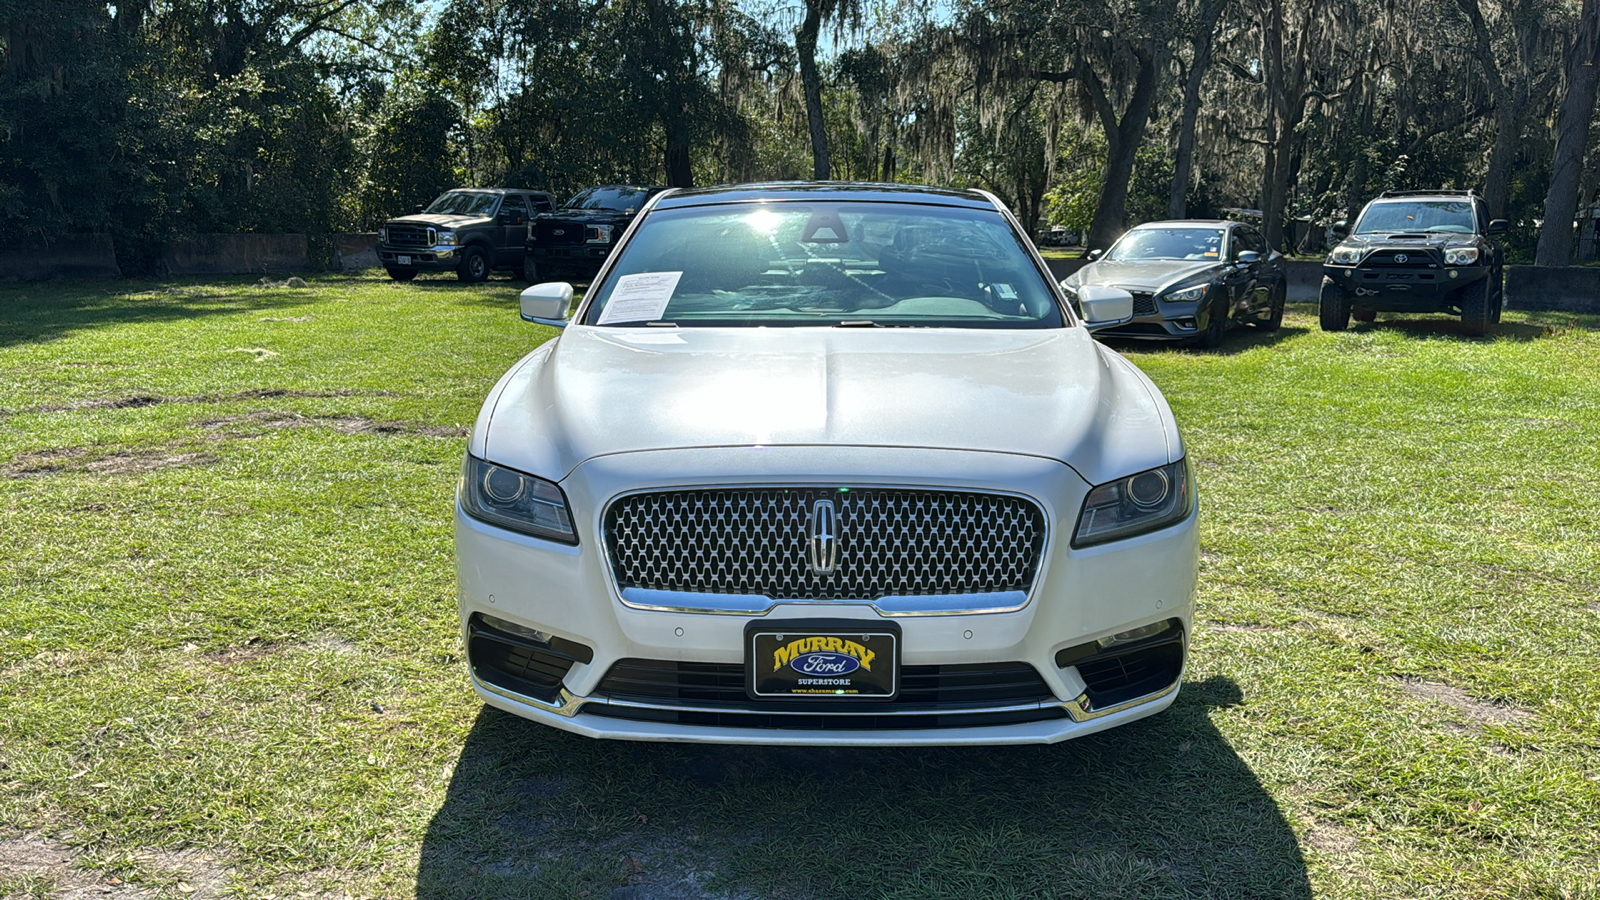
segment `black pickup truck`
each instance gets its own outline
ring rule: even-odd
[[[1323,331],[1342,331],[1352,319],[1371,323],[1379,312],[1441,312],[1459,315],[1466,333],[1480,336],[1499,321],[1503,303],[1503,251],[1496,238],[1507,231],[1507,221],[1489,218],[1482,198],[1470,191],[1388,191],[1366,205],[1354,227],[1332,251],[1324,264],[1318,314]]]
[[[398,281],[411,281],[421,271],[454,271],[462,282],[483,282],[492,271],[521,272],[531,218],[554,207],[554,198],[549,192],[506,188],[452,189],[409,216],[388,220],[379,230],[379,257],[390,277]]]
[[[528,283],[538,283],[563,274],[585,282],[595,275],[624,231],[649,199],[667,188],[659,186],[602,185],[581,191],[559,209],[536,217],[529,231],[523,262],[523,273]]]

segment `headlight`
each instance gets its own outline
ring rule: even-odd
[[[610,244],[613,231],[613,225],[591,225],[585,227],[586,243],[595,244]]]
[[[378,234],[381,243],[388,243],[388,235],[386,227],[380,227]]]
[[[1094,488],[1087,497],[1072,542],[1072,547],[1081,548],[1157,530],[1183,520],[1193,508],[1193,495],[1185,461],[1181,461],[1149,470]]]
[[[1342,245],[1335,248],[1328,257],[1328,263],[1334,265],[1343,265],[1352,266],[1359,263],[1363,255],[1362,248]]]
[[[452,231],[439,231],[437,234],[437,243],[441,245],[456,245],[456,234]]]
[[[1479,250],[1475,247],[1446,248],[1445,255],[1445,264],[1451,266],[1470,265],[1476,263],[1479,257]]]
[[[1207,289],[1207,285],[1198,285],[1191,287],[1166,293],[1161,296],[1162,300],[1173,302],[1196,302],[1202,299]]]
[[[569,508],[559,487],[554,483],[517,472],[468,455],[464,464],[459,496],[463,509],[474,518],[518,532],[562,543],[577,544]]]

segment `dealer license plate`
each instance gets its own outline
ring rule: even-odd
[[[750,623],[746,629],[746,657],[747,691],[754,698],[863,699],[885,700],[894,698],[898,690],[900,635],[898,627],[890,624],[862,630],[859,623],[782,622],[778,623]]]
[[[401,265],[410,265],[412,261],[411,257],[407,255],[400,255],[397,262]]]

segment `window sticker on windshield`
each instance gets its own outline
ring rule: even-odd
[[[596,324],[656,321],[660,319],[673,295],[683,272],[677,271],[632,274],[620,277]]]
[[[1011,284],[1007,283],[996,283],[993,286],[997,295],[1002,299],[1014,301],[1018,299],[1018,294]]]

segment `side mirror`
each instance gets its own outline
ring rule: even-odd
[[[563,282],[551,282],[533,285],[523,290],[520,295],[520,317],[525,321],[561,328],[565,327],[574,292],[571,284]]]
[[[412,210],[412,214],[419,214],[423,213],[425,206],[422,204],[415,204]]]
[[[1078,288],[1077,293],[1078,300],[1086,326],[1093,331],[1125,324],[1133,319],[1133,296],[1125,290],[1097,285],[1085,285]]]
[[[1506,234],[1509,230],[1510,224],[1508,220],[1502,219],[1494,219],[1489,222],[1487,234],[1493,236]]]
[[[1349,236],[1350,231],[1348,225],[1341,223],[1332,226],[1331,232],[1334,238],[1338,240],[1342,240]]]
[[[1098,260],[1103,255],[1104,251],[1100,249],[1093,249],[1088,251],[1086,258],[1091,261]]]
[[[1238,264],[1245,265],[1253,264],[1259,261],[1260,257],[1260,253],[1256,251],[1245,250],[1238,253],[1236,260]]]

